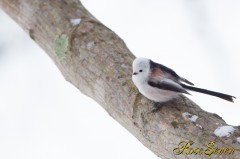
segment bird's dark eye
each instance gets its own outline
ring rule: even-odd
[[[139,72],[142,72],[144,70],[139,70]]]

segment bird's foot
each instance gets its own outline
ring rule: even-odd
[[[154,103],[153,107],[150,108],[146,113],[146,114],[155,113],[160,110],[161,110],[161,109],[164,104],[165,103],[161,103],[157,102],[158,103]]]

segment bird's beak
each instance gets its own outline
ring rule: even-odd
[[[137,75],[139,73],[134,72],[133,75]]]

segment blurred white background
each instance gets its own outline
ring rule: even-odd
[[[0,11],[0,133],[0,158],[5,159],[75,159],[80,158],[93,159],[98,158],[113,159],[125,159],[140,158],[157,159],[157,157],[115,121],[96,103],[91,99],[83,95],[74,87],[65,80],[51,60],[42,49],[37,46],[20,27],[7,16],[4,12]],[[135,56],[148,57],[173,69],[180,75],[190,80],[197,86],[233,95],[239,98],[240,90],[240,60],[239,56],[240,50],[240,1],[214,0],[210,1],[206,0],[130,0],[83,0],[82,2],[90,12],[108,27],[117,33],[126,43]],[[232,103],[213,97],[196,93],[189,97],[203,109],[220,115],[229,125],[240,125],[240,103],[238,99]]]

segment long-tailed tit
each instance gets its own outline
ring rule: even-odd
[[[194,91],[210,95],[218,97],[228,101],[233,102],[233,98],[236,98],[233,96],[229,95],[212,91],[200,88],[194,87],[193,88],[193,83],[190,82],[184,78],[180,77],[176,72],[169,68],[163,65],[156,63],[149,59],[145,58],[136,58],[133,62],[133,72],[132,79],[134,83],[140,92],[146,97],[151,100],[158,102],[165,102],[174,98],[178,96],[178,94],[182,93],[189,94],[188,90]]]

